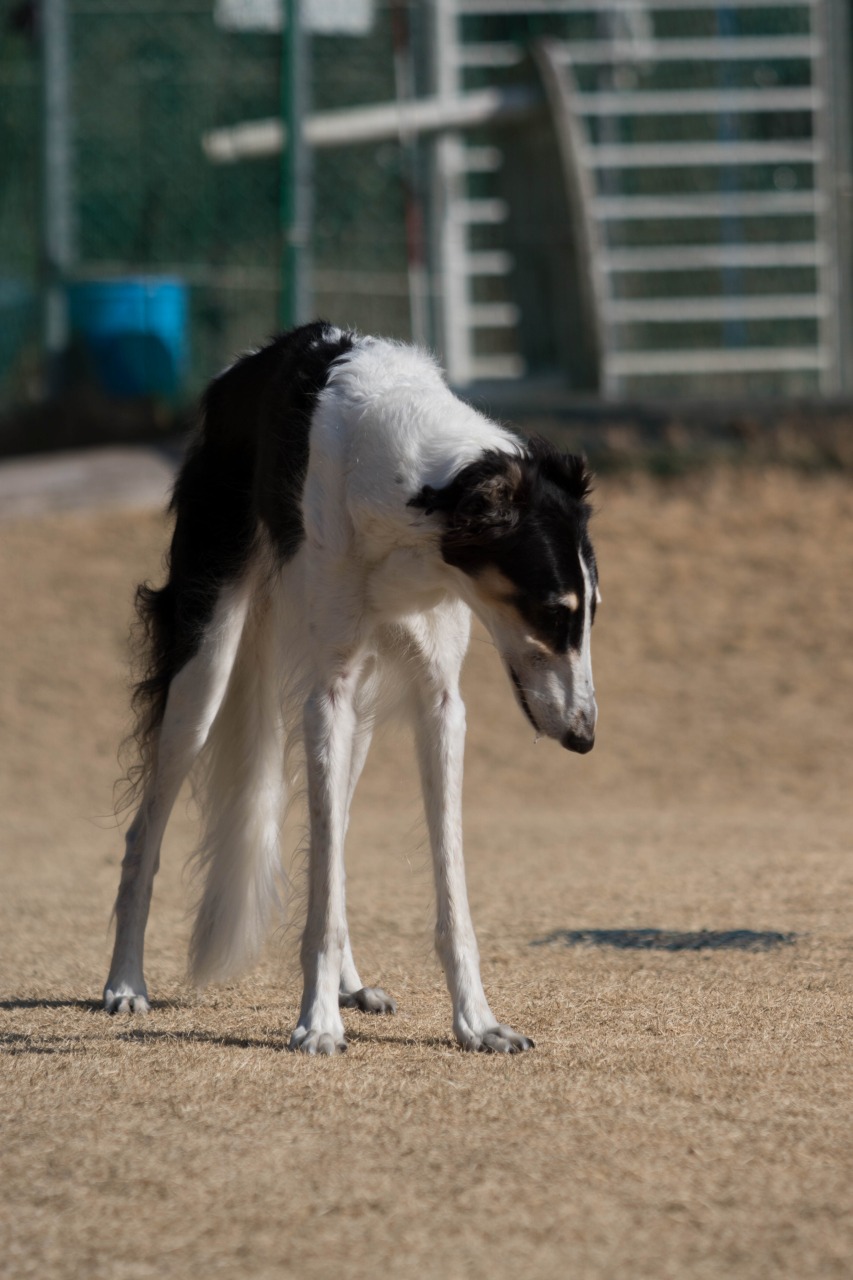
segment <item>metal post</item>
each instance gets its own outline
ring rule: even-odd
[[[286,143],[282,156],[281,177],[281,216],[282,238],[280,306],[280,323],[286,328],[306,321],[310,314],[310,264],[311,153],[303,134],[303,120],[307,114],[309,90],[308,39],[301,13],[301,0],[285,0],[282,45],[281,101]]]
[[[849,393],[853,386],[853,102],[851,98],[851,63],[853,59],[853,33],[848,0],[828,0],[829,67],[827,72],[831,87],[832,133],[832,172],[834,176],[834,189],[831,194],[835,207],[836,248],[838,259],[838,371],[837,390]]]
[[[391,17],[396,101],[401,109],[398,130],[403,174],[411,339],[418,345],[426,346],[429,339],[428,312],[428,284],[424,240],[425,236],[423,202],[420,179],[417,135],[403,124],[402,108],[415,98],[414,71],[408,0],[391,0]]]
[[[42,234],[45,275],[44,316],[44,338],[47,390],[51,392],[58,391],[62,361],[68,344],[68,317],[66,291],[66,280],[73,258],[73,225],[71,179],[71,115],[69,22],[67,0],[42,0],[42,84],[44,119],[43,150]]]
[[[457,215],[464,192],[463,141],[459,134],[448,133],[441,136],[435,146],[433,169],[434,230],[435,246],[433,260],[439,264],[438,299],[438,340],[444,365],[452,382],[462,386],[471,381],[471,335],[467,320],[469,301],[466,268],[467,232]],[[435,0],[433,10],[433,89],[438,98],[448,100],[458,96],[460,84],[457,19],[454,0]]]
[[[846,60],[849,55],[849,27],[844,10],[848,0],[820,0],[815,9],[816,32],[821,45],[816,68],[819,85],[823,92],[823,105],[815,114],[817,136],[822,144],[821,160],[816,167],[816,188],[824,199],[817,221],[819,240],[824,249],[825,259],[821,269],[821,290],[830,305],[821,322],[821,343],[827,358],[821,376],[821,391],[833,395],[846,388],[845,372],[849,373],[850,316],[849,229],[842,225],[844,215],[849,212],[850,175],[849,76]]]

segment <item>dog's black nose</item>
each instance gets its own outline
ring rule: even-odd
[[[590,736],[581,735],[571,731],[567,731],[561,741],[562,746],[571,751],[581,754],[585,754],[592,750],[594,746],[595,740],[594,734]]]

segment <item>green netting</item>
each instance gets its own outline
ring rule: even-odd
[[[277,156],[224,166],[211,164],[202,150],[202,135],[211,129],[280,115],[281,34],[229,30],[215,24],[213,2],[70,0],[74,250],[71,281],[165,275],[185,281],[189,291],[190,366],[185,390],[189,395],[237,351],[277,328],[281,272],[281,162]],[[398,145],[387,143],[321,152],[315,157],[312,229],[315,310],[343,322],[406,337],[408,329],[405,235]],[[0,226],[0,400],[7,402],[26,393],[25,380],[37,377],[40,353],[40,61],[36,33],[28,23],[8,21],[0,47],[0,120],[3,130]],[[391,99],[395,91],[388,11],[377,4],[371,30],[365,36],[315,36],[311,41],[311,100],[316,110]]]

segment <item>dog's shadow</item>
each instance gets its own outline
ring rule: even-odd
[[[119,1032],[116,1036],[116,1040],[128,1043],[194,1043],[226,1048],[233,1048],[247,1050],[266,1050],[278,1052],[287,1050],[287,1037],[272,1034],[268,1037],[252,1037],[228,1035],[195,1029],[177,1031],[169,1030],[160,1030],[149,1027],[138,1027]]]
[[[273,1034],[266,1038],[229,1036],[200,1030],[167,1031],[145,1028],[132,1028],[118,1034],[117,1040],[132,1043],[154,1043],[161,1042],[206,1044],[217,1047],[250,1050],[264,1050],[289,1053],[289,1033]],[[413,1043],[428,1047],[453,1047],[450,1038],[433,1037],[416,1037],[408,1033],[401,1036],[385,1034],[373,1028],[357,1028],[349,1026],[346,1031],[347,1044],[377,1044],[396,1046]]]
[[[61,1055],[70,1055],[79,1051],[79,1045],[62,1040],[43,1037],[37,1038],[28,1033],[7,1032],[0,1035],[0,1053],[11,1056],[28,1055],[40,1055],[44,1056]]]
[[[12,1031],[0,1032],[0,1054],[13,1055],[68,1055],[78,1051],[80,1047],[63,1037]],[[25,997],[10,997],[0,1001],[0,1011],[10,1012],[44,1010],[77,1009],[92,1013],[102,1006],[95,1000],[75,998],[48,999]]]
[[[8,999],[0,1000],[0,1010],[14,1011],[19,1010],[54,1009],[79,1009],[91,1012],[96,1012],[102,1008],[102,1002],[94,999],[68,998],[54,999],[13,997]]]
[[[593,929],[558,929],[541,938],[532,940],[530,946],[597,946],[628,950],[676,952],[686,951],[733,950],[760,952],[791,945],[797,941],[798,934],[775,931],[758,931],[747,929],[682,931],[653,928],[623,928]]]
[[[73,998],[44,999],[23,997],[12,997],[0,1001],[0,1011],[24,1011],[74,1009],[93,1014],[103,1014],[105,1025],[116,1029],[112,1039],[130,1045],[181,1044],[199,1044],[229,1049],[289,1052],[289,1031],[251,1037],[225,1034],[199,1029],[165,1030],[149,1025],[121,1027],[122,1015],[114,1019],[105,1014],[101,1000]],[[8,1031],[0,1033],[0,1055],[68,1055],[87,1051],[86,1042],[48,1034]],[[364,1026],[347,1026],[347,1039],[350,1044],[380,1044],[392,1046],[414,1041],[427,1047],[453,1047],[449,1038],[412,1036],[410,1032],[398,1036],[379,1029],[378,1020],[369,1019]],[[175,1001],[151,1001],[151,1012],[176,1008]]]
[[[133,1027],[119,1031],[112,1039],[129,1044],[186,1043],[197,1043],[226,1048],[280,1051],[287,1049],[287,1039],[283,1037],[255,1038],[225,1035],[197,1030],[161,1030],[151,1027]],[[83,1052],[90,1046],[86,1041],[22,1032],[9,1031],[0,1034],[0,1053],[12,1055],[32,1054],[37,1055],[65,1055]],[[98,1002],[81,1001],[49,1001],[5,1002],[5,1008],[76,1007],[91,1011],[101,1011]]]

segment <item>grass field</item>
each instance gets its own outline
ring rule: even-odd
[[[362,976],[394,993],[401,1011],[393,1020],[345,1013],[350,1049],[345,1058],[312,1060],[284,1051],[298,1005],[298,899],[259,969],[240,984],[195,995],[182,984],[189,892],[181,871],[195,831],[187,805],[176,811],[157,885],[146,960],[153,1013],[109,1020],[99,1009],[122,841],[109,816],[117,743],[126,727],[125,645],[133,583],[158,573],[165,528],[154,515],[64,514],[0,526],[0,877],[0,1271],[12,1277],[427,1277],[838,1278],[853,1275],[853,877],[851,815],[853,739],[853,486],[845,476],[715,471],[665,484],[642,477],[601,480],[595,525],[604,599],[593,641],[601,720],[596,751],[582,759],[531,738],[492,650],[478,632],[466,672],[470,727],[466,790],[467,867],[487,989],[497,1015],[535,1038],[534,1052],[510,1059],[466,1055],[453,1047],[447,998],[432,950],[429,865],[407,735],[393,730],[377,743],[356,807],[348,857],[352,935]],[[658,950],[537,942],[561,930],[639,930],[792,932],[796,940],[767,949]]]

